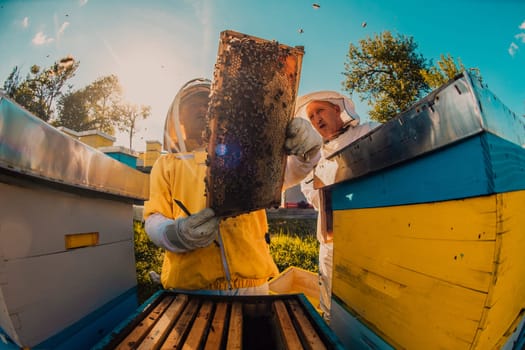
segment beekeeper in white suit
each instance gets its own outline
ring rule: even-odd
[[[324,175],[326,183],[334,179],[327,179],[336,173],[330,169],[333,162],[328,160],[330,156],[369,132],[380,124],[371,122],[360,124],[360,117],[356,112],[353,102],[345,96],[335,91],[318,91],[299,97],[297,101],[295,117],[308,120],[321,136],[323,141],[318,160],[315,173],[322,180]],[[320,306],[325,320],[330,321],[330,315],[332,278],[333,238],[331,232],[323,232],[321,216],[319,213],[317,223],[317,237],[320,243],[319,257],[320,299]],[[307,200],[319,211],[321,207],[319,192],[313,188],[313,172],[301,183],[301,189]]]

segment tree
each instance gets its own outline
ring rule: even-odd
[[[422,75],[422,71],[427,70],[429,65],[424,57],[416,52],[417,46],[412,37],[400,35],[395,38],[388,30],[371,38],[360,40],[358,47],[351,43],[345,64],[345,79],[343,83],[344,89],[352,94],[357,91],[361,101],[366,101],[372,108],[369,112],[371,119],[382,122],[389,120],[400,112],[408,108],[429,90],[429,86]]]
[[[79,66],[79,62],[76,62],[73,57],[67,56],[54,63],[51,67],[43,70],[38,65],[34,65],[30,68],[30,72],[23,81],[20,76],[20,70],[16,65],[4,83],[4,88],[8,96],[12,98],[18,103],[44,121],[49,121],[54,116],[55,102],[62,95],[62,91],[67,81],[73,77]]]
[[[51,124],[54,126],[62,126],[75,131],[84,131],[93,129],[93,123],[89,118],[88,108],[85,102],[86,100],[86,95],[84,90],[78,90],[74,91],[69,91],[60,98],[58,102],[58,116]]]
[[[122,94],[122,88],[116,75],[109,75],[96,80],[82,89],[64,94],[59,101],[59,115],[57,119],[54,123],[55,126],[64,126],[76,131],[82,131],[96,129],[114,135],[116,129],[129,134],[129,144],[131,150],[133,137],[137,130],[137,122],[141,119],[147,119],[150,115],[151,107],[149,106],[131,104],[123,101]]]
[[[451,78],[452,79],[466,69],[459,58],[457,60],[457,64],[455,59],[449,54],[445,55],[441,54],[436,66],[432,66],[427,70],[423,70],[422,74],[427,84],[432,88],[437,88],[448,82]]]
[[[20,71],[18,67],[19,66],[15,66],[12,71],[8,77],[4,82],[4,86],[3,87],[5,91],[5,92],[8,96],[13,97],[17,89],[20,84]]]
[[[84,92],[86,96],[86,100],[89,117],[93,124],[93,128],[106,132],[111,135],[114,135],[116,126],[120,117],[120,104],[122,100],[122,88],[116,75],[110,75],[98,79],[86,87]]]
[[[129,136],[129,148],[132,149],[132,141],[134,134],[138,131],[137,126],[137,121],[140,119],[145,119],[149,117],[151,112],[151,106],[140,105],[140,106],[133,104],[129,103],[125,103],[120,106],[120,119],[118,123],[118,127],[119,131],[123,132],[127,132]]]
[[[20,76],[20,70],[16,65],[4,83],[6,94],[40,118],[56,127],[61,126],[77,131],[83,131],[95,129],[114,135],[116,129],[128,133],[131,147],[133,137],[137,130],[137,123],[139,119],[147,119],[150,115],[151,107],[123,102],[122,97],[122,89],[117,75],[111,75],[99,78],[92,83],[79,90],[73,90],[72,86],[68,86],[68,91],[64,93],[62,91],[68,79],[72,78],[80,64],[70,56],[62,59],[49,68],[43,71],[36,65],[32,66],[26,78],[22,80]],[[55,116],[55,104],[57,111]]]
[[[96,129],[114,136],[115,128],[120,120],[122,93],[122,88],[116,75],[110,75],[97,79],[92,83],[81,89],[73,92],[69,92],[62,97],[59,102],[59,113],[57,119],[52,123],[56,126],[64,126],[76,131],[82,131]]]

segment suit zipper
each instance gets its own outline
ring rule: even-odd
[[[232,290],[231,281],[231,277],[228,262],[227,262],[225,250],[222,238],[219,227],[218,234],[218,241],[221,254],[221,258],[226,277],[227,282],[228,286],[228,290]]]

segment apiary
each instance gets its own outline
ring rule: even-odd
[[[0,94],[0,338],[0,349],[8,339],[18,348],[53,349],[74,349],[87,348],[116,326],[117,322],[135,310],[137,306],[135,265],[133,237],[133,203],[148,198],[148,176],[137,171],[61,132],[34,116],[8,98]]]
[[[331,157],[328,165],[316,168],[315,185],[323,191],[327,200],[324,204],[334,236],[334,264],[331,326],[347,348],[359,348],[372,343],[376,349],[493,349],[510,348],[522,328],[525,305],[525,215],[525,120],[512,112],[482,83],[479,77],[463,73],[418,102],[413,107],[380,126]]]
[[[342,349],[341,344],[321,318],[301,294],[296,294],[273,296],[216,296],[165,291],[158,291],[132,318],[127,320],[94,347],[94,349],[150,349],[167,348],[212,349]]]
[[[215,66],[207,117],[208,121],[206,136],[208,143],[208,152],[206,184],[208,205],[220,216],[233,216],[258,209],[276,207],[280,205],[286,158],[284,147],[286,125],[293,116],[295,100],[299,83],[303,52],[302,48],[286,46],[277,42],[263,39],[231,31],[223,31],[220,37],[217,60]]]

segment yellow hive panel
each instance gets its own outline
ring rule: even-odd
[[[156,151],[160,153],[162,150],[162,144],[158,141],[146,141],[146,151]]]
[[[366,209],[334,211],[334,271],[333,292],[368,325],[394,346],[409,349],[493,349],[502,347],[521,319],[525,303],[525,254],[525,218],[522,214],[525,203],[525,190],[473,198],[434,203]]]
[[[522,315],[520,311],[525,308],[525,284],[524,280],[525,272],[525,217],[523,213],[525,206],[525,191],[514,191],[496,195],[498,216],[497,221],[498,228],[497,233],[497,243],[498,249],[495,255],[495,269],[483,319],[475,344],[477,349],[487,349],[500,348],[506,341],[509,334],[502,336],[506,332],[513,332],[515,324],[521,320]]]
[[[320,312],[319,300],[320,294],[318,274],[293,266],[289,267],[269,282],[270,293],[275,294],[286,294],[303,293],[312,305]]]
[[[496,242],[497,216],[495,195],[478,198],[412,205],[338,211],[334,211],[334,270],[333,293],[376,331],[394,345],[414,349],[448,348],[453,349],[468,349],[474,340],[483,312],[492,279]]]
[[[113,145],[113,141],[108,139],[101,135],[95,134],[91,135],[88,135],[79,137],[79,140],[88,145],[95,148],[106,147],[112,146]]]
[[[99,241],[99,232],[92,232],[90,233],[85,233],[65,234],[65,249],[71,249],[98,245]]]

